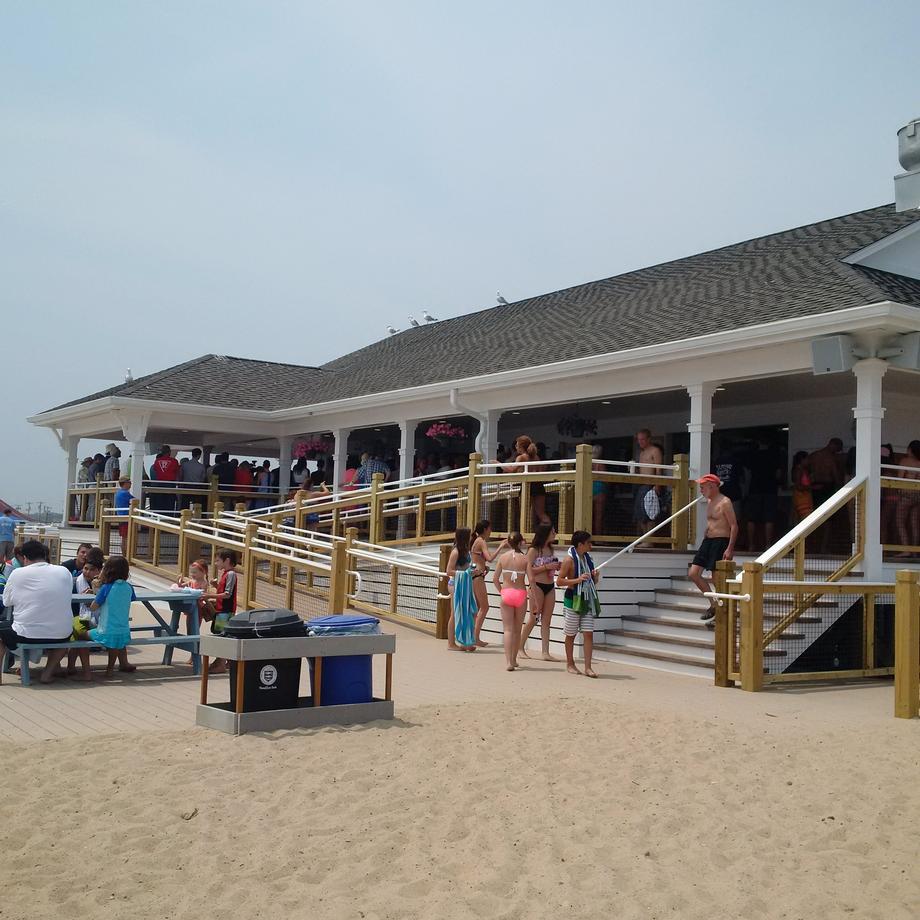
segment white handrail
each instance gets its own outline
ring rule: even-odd
[[[480,463],[479,468],[484,469],[497,467],[516,466],[532,467],[555,466],[569,465],[574,467],[576,463],[575,459],[570,458],[568,459],[546,460],[537,460],[519,461],[510,459],[503,461],[486,462]]]
[[[865,477],[858,480],[852,480],[843,486],[829,498],[794,527],[782,538],[758,557],[755,562],[765,567],[784,555],[801,538],[807,535],[813,527],[825,521],[829,515],[829,511],[837,510],[854,496],[866,481]]]
[[[749,602],[751,598],[750,594],[742,594],[744,595],[722,593],[713,591],[708,592],[703,592],[703,596],[716,599],[718,607],[724,606],[723,600],[736,600],[745,602]]]
[[[881,463],[881,469],[906,470],[916,474],[920,472],[920,467],[905,465],[889,464]]]
[[[423,566],[416,563],[408,562],[400,560],[388,559],[379,553],[374,553],[352,548],[349,549],[348,554],[355,557],[378,563],[411,570],[438,577],[442,577],[447,574],[435,568]]]
[[[652,463],[637,461],[618,461],[599,459],[593,459],[591,463],[600,465],[626,467],[633,469],[645,468],[678,471],[678,464]]]
[[[636,546],[637,546],[647,538],[681,515],[685,513],[701,501],[706,501],[705,496],[700,495],[682,508],[655,526],[599,565],[597,567],[598,571],[624,554],[632,552]]]

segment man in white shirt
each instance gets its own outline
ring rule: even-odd
[[[54,678],[56,670],[67,650],[67,644],[73,629],[73,617],[71,609],[71,596],[73,592],[73,579],[68,569],[47,563],[47,548],[37,540],[25,541],[22,547],[24,564],[10,574],[3,592],[3,605],[8,608],[12,607],[12,623],[0,625],[0,662],[9,650],[15,650],[19,643],[36,641],[65,643],[59,649],[49,650],[46,665],[40,678],[42,683],[50,683]]]

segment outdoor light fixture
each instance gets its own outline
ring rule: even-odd
[[[608,400],[602,400],[602,404],[605,405],[610,405],[612,401]]]

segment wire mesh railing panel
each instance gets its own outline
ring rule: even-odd
[[[764,668],[769,675],[820,675],[824,674],[881,671],[893,666],[894,642],[894,592],[862,591],[858,586],[846,587],[822,592],[820,587],[765,591],[763,599],[764,638]]]
[[[408,620],[434,629],[437,618],[439,574],[433,569],[429,574],[419,568],[403,567],[389,560],[373,560],[349,554],[349,603],[353,608],[400,620]]]
[[[857,487],[832,513],[828,507],[830,501],[815,511],[816,516],[821,515],[823,509],[828,509],[822,514],[823,519],[817,520],[798,537],[780,542],[778,551],[768,551],[759,558],[764,564],[763,572],[765,581],[803,581],[825,582],[834,581],[856,567],[862,555],[864,531],[865,493],[863,487]]]
[[[886,562],[920,558],[920,480],[881,477],[880,520],[881,538]]]
[[[630,482],[625,476],[601,475],[595,473],[592,484],[592,519],[591,532],[595,539],[599,537],[613,543],[629,543],[641,534],[646,532],[672,514],[674,489],[669,485],[657,485],[646,482]],[[673,522],[657,532],[646,541],[650,545],[671,545]]]

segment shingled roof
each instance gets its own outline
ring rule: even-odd
[[[554,361],[611,353],[785,319],[809,316],[889,300],[920,307],[920,281],[842,262],[845,257],[919,220],[885,205],[513,303],[404,331],[315,368],[209,355],[64,405],[72,405],[109,395],[268,410],[299,406],[533,366],[548,351]]]
[[[324,376],[325,372],[320,368],[209,354],[64,404],[54,408],[59,409],[110,396],[224,407],[269,410],[291,406],[291,394],[304,391]]]

